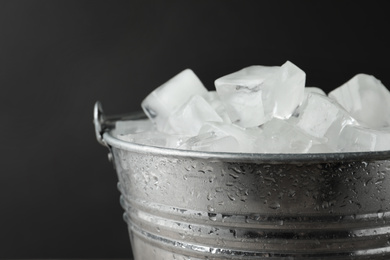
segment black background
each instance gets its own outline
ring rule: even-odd
[[[216,78],[250,65],[281,65],[288,59],[307,73],[307,85],[321,87],[327,92],[361,72],[374,75],[390,87],[389,59],[390,55],[389,25],[390,17],[384,2],[332,1],[158,1],[0,1],[0,142],[0,258],[102,258],[131,257],[131,251],[126,225],[122,218],[115,172],[106,158],[107,150],[96,142],[92,120],[94,102],[100,99],[107,114],[116,114],[140,110],[140,102],[152,90],[185,68],[192,68],[209,90],[213,88],[213,82]]]

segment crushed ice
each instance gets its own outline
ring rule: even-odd
[[[373,151],[390,150],[390,91],[374,76],[363,74],[357,75],[341,86],[327,94],[319,88],[305,86],[306,73],[289,61],[280,66],[251,66],[221,77],[215,80],[215,91],[209,91],[191,69],[186,69],[172,78],[149,94],[140,105],[150,120],[117,121],[118,138],[127,141],[147,145],[199,151],[252,153],[317,153]]]

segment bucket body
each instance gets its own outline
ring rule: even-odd
[[[110,149],[119,179],[118,187],[121,193],[120,202],[125,211],[124,218],[127,223],[135,260],[210,259],[385,259],[390,259],[390,151],[373,153],[274,155],[219,153],[206,153],[153,147],[124,142],[115,137],[115,130],[106,130],[101,137]]]

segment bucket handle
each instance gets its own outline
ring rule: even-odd
[[[95,132],[97,141],[102,145],[109,149],[108,157],[109,161],[113,163],[115,168],[115,165],[111,146],[104,140],[103,135],[105,132],[109,131],[114,128],[117,121],[122,120],[135,120],[139,119],[146,118],[145,113],[139,112],[117,115],[112,115],[108,116],[104,114],[102,105],[100,101],[96,101],[94,106],[93,119],[93,123],[95,127]]]
[[[100,101],[95,102],[94,111],[94,117],[93,121],[95,128],[96,137],[98,142],[102,145],[106,147],[111,148],[110,147],[104,139],[103,134],[108,131],[115,128],[115,126],[116,122],[120,120],[124,121],[129,120],[135,120],[142,119],[146,118],[146,117],[145,113],[141,111],[124,114],[116,115],[112,115],[108,116],[103,113],[103,110],[102,105]]]
[[[103,136],[104,132],[105,132],[111,129],[115,126],[115,122],[111,122],[113,121],[108,119],[106,115],[104,115],[102,105],[100,101],[96,101],[94,108],[93,122],[95,127],[95,132],[97,140],[100,144],[108,148],[110,148],[110,147],[104,139]]]
[[[102,105],[100,101],[97,101],[94,106],[93,119],[93,123],[95,127],[95,132],[97,141],[102,145],[108,148],[109,152],[108,153],[108,158],[109,162],[112,162],[115,169],[115,164],[113,159],[113,155],[111,146],[104,140],[103,135],[104,133],[115,126],[115,122],[110,118],[107,118],[104,114]]]

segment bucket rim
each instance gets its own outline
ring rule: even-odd
[[[111,147],[117,148],[137,153],[146,154],[152,154],[162,156],[181,158],[187,158],[236,162],[268,163],[273,164],[300,164],[304,163],[309,164],[320,163],[343,162],[357,162],[385,160],[390,160],[390,150],[370,152],[353,152],[331,153],[297,153],[293,154],[285,153],[244,153],[222,152],[214,152],[198,151],[161,147],[139,144],[122,140],[114,136],[115,125],[117,121],[122,121],[143,119],[147,118],[143,111],[139,111],[124,115],[120,115],[108,116],[104,115],[101,102],[97,101],[94,107],[94,119],[95,131],[98,142],[104,146],[107,146],[110,150],[109,155],[111,155]]]
[[[208,160],[228,161],[233,162],[254,162],[261,163],[282,164],[305,163],[309,164],[316,163],[347,162],[358,161],[364,162],[365,161],[390,160],[390,150],[381,151],[357,152],[327,153],[296,153],[292,154],[288,153],[246,153],[199,151],[188,150],[171,148],[154,146],[125,141],[115,137],[112,130],[104,132],[103,139],[112,147],[132,152],[144,154],[153,154],[161,156],[166,156],[180,158],[188,158]]]

